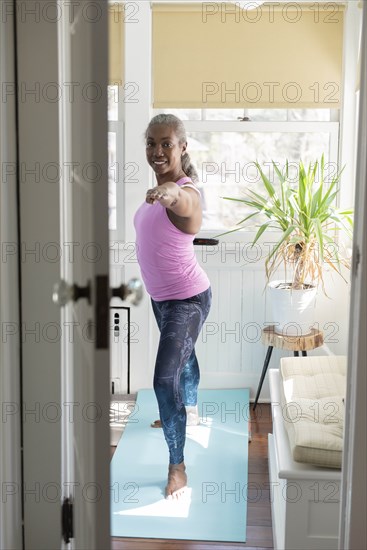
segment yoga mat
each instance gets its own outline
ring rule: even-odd
[[[111,533],[113,537],[129,537],[239,542],[246,542],[247,485],[248,471],[248,439],[249,389],[229,389],[225,390],[200,390],[198,403],[201,425],[186,428],[185,462],[188,479],[188,488],[182,501],[165,500],[164,495],[168,470],[168,449],[161,429],[152,429],[149,424],[157,418],[157,403],[153,390],[142,390],[138,392],[137,401],[113,457],[111,465]]]

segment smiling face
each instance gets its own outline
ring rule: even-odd
[[[149,164],[155,172],[159,184],[169,181],[175,181],[185,175],[182,170],[181,157],[186,149],[186,143],[179,144],[179,139],[171,126],[164,124],[156,124],[149,129],[146,140],[146,157]]]

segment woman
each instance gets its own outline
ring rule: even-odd
[[[182,121],[173,115],[162,115],[153,118],[146,129],[146,158],[155,173],[157,185],[147,191],[145,201],[135,214],[134,222],[136,231],[137,255],[142,275],[147,291],[151,297],[152,306],[160,332],[160,337],[154,373],[154,388],[158,403],[160,419],[169,451],[168,481],[165,491],[166,498],[180,498],[187,484],[184,459],[185,432],[187,412],[185,406],[197,417],[197,389],[199,381],[199,370],[194,347],[211,305],[211,291],[209,279],[196,260],[193,245],[194,237],[201,227],[202,217],[200,193],[193,182],[198,178],[186,151],[187,145],[186,133]]]

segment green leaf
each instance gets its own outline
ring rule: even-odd
[[[242,220],[235,225],[241,225],[247,221],[248,220],[258,215],[258,211],[256,211],[252,213],[247,216]],[[238,228],[237,230],[239,230]]]
[[[260,165],[258,164],[260,163],[255,163],[260,173],[260,175],[264,184],[265,187],[270,197],[273,197],[275,194],[275,190],[271,183],[267,177],[262,170]]]
[[[324,259],[324,242],[322,229],[319,218],[315,218],[312,220],[315,228],[315,232],[317,241],[319,246],[319,251],[321,260],[323,261]]]
[[[252,243],[252,245],[253,247],[264,232],[269,226],[272,222],[266,222],[260,227]]]

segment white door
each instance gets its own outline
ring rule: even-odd
[[[107,2],[65,1],[59,0],[59,84],[64,92],[60,104],[60,154],[62,171],[61,204],[62,278],[65,283],[54,294],[54,300],[63,305],[62,312],[63,339],[62,344],[62,400],[65,412],[62,433],[62,480],[65,520],[64,543],[79,549],[110,549],[109,464],[110,460],[109,447],[109,294],[108,197],[107,108]],[[73,529],[70,528],[70,508],[72,504]]]
[[[366,239],[367,227],[367,110],[367,10],[364,2],[363,11],[363,28],[360,47],[361,57],[359,117],[355,209],[355,220],[353,246],[353,255],[349,337],[348,364],[348,380],[345,417],[345,432],[342,470],[343,474],[342,499],[340,510],[340,528],[339,549],[365,548],[367,544],[367,536],[365,514],[367,503],[367,476],[366,472],[367,450],[366,420],[367,414],[366,392],[367,380],[365,363],[367,350],[366,341],[367,319],[366,305],[367,297],[366,287],[367,269],[367,244]]]

